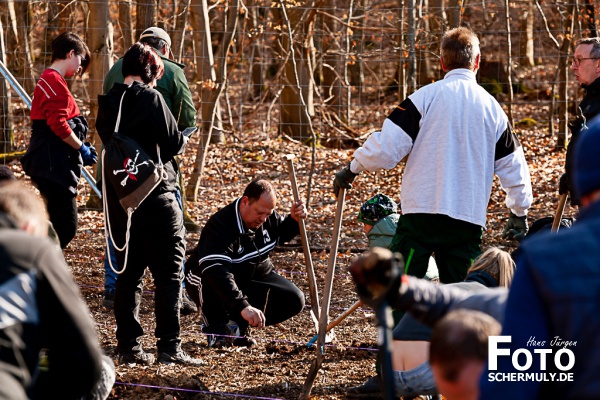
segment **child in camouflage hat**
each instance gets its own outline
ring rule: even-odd
[[[378,247],[388,248],[395,233],[399,217],[397,204],[390,198],[383,194],[379,193],[363,204],[360,209],[358,215],[358,220],[364,224],[363,229],[369,240],[369,248]]]
[[[379,193],[368,200],[362,205],[359,211],[357,219],[363,223],[363,229],[368,238],[369,248],[378,247],[390,248],[389,247],[395,234],[400,214],[398,211],[398,205],[389,197],[383,194]],[[439,274],[434,259],[430,257],[429,264],[425,279],[432,280],[439,279]]]

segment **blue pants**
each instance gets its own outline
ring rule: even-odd
[[[401,397],[424,395],[437,395],[437,390],[435,384],[434,377],[429,362],[425,362],[410,370],[404,371],[394,371],[395,395]]]

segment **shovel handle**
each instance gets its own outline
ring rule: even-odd
[[[568,195],[565,191],[565,193],[561,194],[554,218],[551,230],[553,232],[557,232],[560,226],[560,223],[562,219],[566,205],[566,202]]]

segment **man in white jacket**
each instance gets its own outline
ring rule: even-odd
[[[356,175],[365,170],[391,169],[407,156],[402,180],[401,197],[402,214],[390,250],[401,252],[405,261],[405,273],[421,277],[425,276],[430,255],[434,253],[442,283],[462,282],[471,263],[481,252],[480,247],[494,175],[498,176],[506,195],[506,204],[510,211],[503,237],[521,239],[527,231],[527,213],[532,201],[531,181],[523,150],[509,123],[506,115],[498,102],[475,81],[480,62],[479,40],[472,31],[461,27],[446,32],[441,41],[441,67],[447,73],[443,79],[419,89],[402,102],[386,119],[380,132],[374,132],[354,154],[354,160],[335,175],[334,190],[337,196],[339,188],[349,188]]]

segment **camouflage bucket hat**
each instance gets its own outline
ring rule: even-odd
[[[389,197],[381,193],[376,195],[363,204],[360,209],[358,215],[358,220],[364,223],[373,225],[381,219],[389,215],[397,213],[397,204]]]

